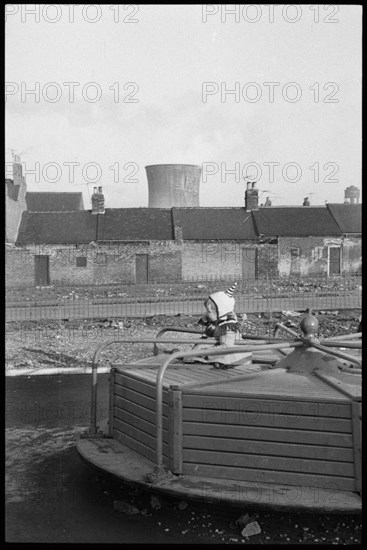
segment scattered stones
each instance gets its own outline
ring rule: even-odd
[[[113,506],[116,511],[129,515],[135,515],[140,513],[139,509],[125,501],[114,501]]]
[[[259,524],[257,523],[259,522],[253,521],[255,522],[248,523],[245,528],[241,531],[241,536],[245,537],[249,537],[260,534],[261,533],[261,529]]]
[[[284,316],[291,317],[298,317],[302,315],[301,313],[294,311],[282,311],[282,313]]]
[[[246,514],[242,514],[235,522],[235,525],[243,529],[244,527],[250,523],[251,519],[248,513],[244,513]]]
[[[180,510],[184,510],[188,507],[188,503],[185,501],[180,501],[179,505],[178,503],[178,507]]]
[[[160,499],[155,495],[152,495],[150,500],[150,504],[151,508],[155,510],[159,510],[162,506]]]

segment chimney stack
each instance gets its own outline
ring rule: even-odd
[[[102,191],[102,187],[94,187],[93,193],[91,198],[92,206],[92,214],[104,214],[105,212],[104,203],[105,201],[104,196]]]
[[[22,166],[20,158],[18,155],[13,155],[13,184],[16,185],[22,185],[25,181],[25,179],[22,174]]]
[[[308,197],[305,197],[303,202],[303,206],[310,206],[310,202]]]
[[[258,208],[258,189],[255,188],[256,182],[248,182],[247,184],[247,188],[245,192],[245,209],[246,211],[257,210]]]

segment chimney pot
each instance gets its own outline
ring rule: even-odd
[[[94,192],[91,197],[92,207],[92,214],[104,214],[105,210],[104,206],[105,202],[104,196],[102,192],[102,187],[94,187]]]
[[[251,187],[251,182],[247,182],[247,189],[250,189]]]
[[[252,189],[255,189],[256,182],[252,182]]]

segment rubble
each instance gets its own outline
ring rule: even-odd
[[[9,322],[6,326],[6,369],[26,369],[90,367],[96,347],[108,339],[117,338],[151,338],[156,336],[158,331],[165,326],[184,327],[188,325],[196,326],[199,316],[176,315],[172,316],[157,315],[146,319],[135,318],[97,319],[62,321],[35,321]],[[325,337],[357,332],[360,314],[360,310],[344,310],[337,315],[319,315],[319,335]],[[103,351],[102,360],[105,366],[115,363],[125,363],[143,358],[152,353],[152,344],[126,344],[122,346],[112,346]],[[283,314],[274,312],[274,323],[266,324],[266,318],[258,313],[247,314],[247,318],[243,323],[243,330],[246,334],[267,337],[272,336],[276,319]],[[166,336],[173,339],[183,338],[182,333],[170,333]],[[297,322],[295,318],[294,330],[297,331]]]
[[[162,506],[160,499],[155,495],[152,495],[150,500],[150,504],[151,508],[155,510],[159,510]]]
[[[244,514],[243,514],[235,521],[235,525],[241,527],[239,528],[244,528],[249,522],[250,524],[251,519],[248,513]]]
[[[294,311],[283,311],[281,312],[284,316],[291,317],[298,317],[302,315],[302,313]]]
[[[241,531],[241,536],[245,537],[249,537],[260,534],[261,533],[261,529],[259,524],[257,523],[259,522],[253,521],[255,522],[248,523],[245,528]]]
[[[179,505],[178,503],[178,507],[180,510],[184,510],[188,507],[188,503],[185,501],[180,501]]]
[[[125,501],[114,501],[113,505],[114,509],[118,511],[128,515],[135,515],[140,513],[139,509]]]

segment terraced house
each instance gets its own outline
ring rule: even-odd
[[[108,284],[113,283],[185,280],[205,278],[219,278],[228,276],[249,279],[267,276],[312,275],[335,275],[360,272],[361,268],[361,205],[355,202],[322,206],[259,206],[257,189],[254,183],[247,184],[244,205],[236,207],[203,207],[190,205],[190,194],[194,188],[197,203],[197,188],[187,178],[184,165],[159,165],[158,175],[164,179],[164,208],[158,200],[160,181],[154,173],[154,205],[146,208],[106,208],[102,187],[94,188],[91,209],[84,210],[81,193],[26,193],[24,178],[19,181],[18,205],[11,204],[7,211],[13,213],[7,222],[7,283],[9,287],[67,284]],[[7,201],[18,202],[13,189],[15,183],[10,180],[7,184]],[[190,167],[190,177],[197,177],[197,172]],[[185,178],[181,189],[178,184],[183,174]],[[169,167],[165,179],[161,169]],[[154,167],[149,167],[149,173],[154,172]]]

